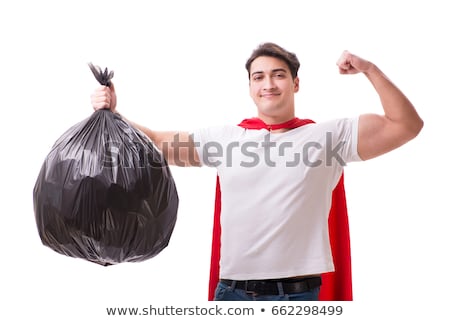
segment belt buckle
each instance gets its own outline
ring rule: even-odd
[[[260,295],[259,291],[261,290],[262,284],[260,284],[258,283],[262,281],[257,282],[253,281],[247,281],[249,280],[245,281],[245,288],[246,294],[250,295],[254,297]]]
[[[245,293],[250,296],[255,297],[259,295],[259,293],[252,291],[250,291],[246,290]]]

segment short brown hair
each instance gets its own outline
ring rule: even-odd
[[[300,63],[295,53],[290,52],[276,44],[268,42],[261,44],[255,49],[250,57],[246,62],[245,66],[248,72],[249,80],[250,78],[250,68],[253,61],[257,58],[263,56],[267,56],[277,58],[283,60],[287,64],[290,71],[293,79],[298,76],[298,70],[300,66]]]

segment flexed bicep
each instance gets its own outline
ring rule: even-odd
[[[400,123],[391,120],[384,116],[375,114],[364,114],[359,117],[358,132],[358,143],[357,147],[358,153],[361,159],[366,160],[382,155],[399,147],[409,141],[410,139],[404,134],[405,130],[404,126]]]

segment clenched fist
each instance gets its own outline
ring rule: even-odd
[[[347,51],[344,51],[341,56],[336,63],[338,67],[341,74],[355,74],[361,72],[368,72],[374,65],[370,62],[355,55]]]
[[[114,85],[113,86],[112,82],[110,87],[104,86],[97,88],[91,96],[91,103],[94,109],[94,110],[105,109],[109,109],[113,112],[116,112],[116,108],[117,100]]]

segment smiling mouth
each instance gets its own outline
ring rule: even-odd
[[[259,96],[263,98],[268,98],[275,97],[281,95],[278,93],[271,93],[269,94],[263,94]]]

